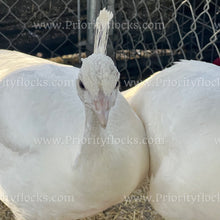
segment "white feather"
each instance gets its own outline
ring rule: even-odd
[[[110,22],[111,21],[113,17],[113,13],[109,11],[104,8],[105,9],[101,10],[99,15],[96,21],[95,28],[95,36],[94,49],[94,53],[97,54],[97,53],[102,54],[106,54],[106,51],[108,39]]]
[[[151,202],[155,209],[167,220],[208,220],[206,219],[218,220],[220,215],[219,203],[220,199],[220,178],[219,174],[220,170],[220,143],[219,139],[220,123],[220,67],[209,63],[198,61],[188,61],[184,60],[177,63],[173,66],[157,73],[140,84],[124,93],[125,96],[130,103],[145,125],[147,136],[149,139],[151,176],[150,189]],[[212,201],[203,199],[203,194],[215,200]]]
[[[0,64],[1,68],[0,77],[0,198],[14,213],[16,220],[46,220],[50,219],[65,220],[76,219],[95,214],[121,201],[133,191],[146,176],[148,168],[148,154],[147,149],[143,142],[145,132],[141,122],[119,92],[115,105],[110,112],[108,124],[105,130],[101,129],[96,118],[86,111],[77,94],[76,83],[79,73],[79,69],[69,66],[61,65],[14,51],[0,50]],[[91,120],[88,128],[84,128],[86,119]],[[92,140],[91,144],[80,144],[86,140]],[[88,129],[92,133],[85,133]],[[68,82],[65,87],[63,82]]]

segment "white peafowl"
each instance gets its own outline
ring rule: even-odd
[[[185,60],[177,63],[173,66],[155,74],[135,87],[123,93],[135,111],[144,123],[148,140],[150,157],[150,188],[149,195],[150,201],[154,208],[167,220],[205,220],[209,219],[216,220],[220,219],[220,109],[220,67],[213,64],[199,61],[189,61]]]
[[[113,14],[104,9],[97,18],[94,54],[83,60],[81,69],[55,63],[18,52],[5,50],[0,50],[0,198],[14,213],[16,220],[71,220],[92,215],[120,202],[136,188],[146,176],[148,169],[148,151],[143,142],[145,135],[144,126],[140,120],[119,91],[119,73],[112,60],[104,54],[108,36],[109,23]]]

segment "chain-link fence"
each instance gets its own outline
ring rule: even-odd
[[[219,0],[122,0],[57,0],[0,0],[0,48],[13,49],[28,53],[45,57],[52,57],[66,54],[81,53],[81,51],[92,50],[93,36],[92,25],[88,25],[93,22],[101,7],[106,7],[114,12],[114,22],[112,26],[110,50],[110,55],[114,58],[121,73],[122,85],[124,80],[139,80],[145,78],[154,72],[162,69],[170,65],[175,61],[181,59],[197,59],[212,62],[215,58],[220,57],[220,4]]]
[[[118,67],[125,80],[130,79],[132,81],[145,78],[155,72],[169,66],[175,61],[182,59],[196,59],[211,62],[218,57],[220,57],[220,0],[155,0],[121,0],[115,2],[115,24],[122,24],[115,27],[112,38]]]
[[[81,47],[85,50],[86,42],[86,29],[82,29],[78,27],[79,23],[83,25],[86,21],[87,11],[86,5],[86,0],[35,0],[0,0],[0,48],[16,50],[35,55],[38,53],[39,56],[48,57],[52,57],[65,54],[76,53],[80,51]]]

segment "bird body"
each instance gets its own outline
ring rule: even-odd
[[[56,64],[52,62],[14,51],[0,50],[0,184],[0,198],[14,213],[16,220],[71,220],[93,215],[111,206],[120,202],[134,190],[147,175],[149,158],[148,157],[148,150],[143,141],[145,137],[145,131],[142,123],[119,91],[119,73],[112,60],[105,55],[109,23],[113,16],[111,12],[103,9],[97,19],[95,41],[94,54],[84,59],[80,69],[64,65]]]
[[[108,123],[104,129],[96,113],[92,108],[93,104],[89,103],[89,99],[86,93],[92,96],[93,92],[85,78],[93,71],[85,66],[80,69],[58,64],[18,52],[12,51],[0,50],[0,64],[1,68],[0,81],[0,198],[13,212],[17,220],[54,219],[75,219],[95,214],[121,201],[135,189],[146,176],[148,168],[148,152],[146,146],[141,142],[145,135],[145,131],[141,122],[122,95],[114,87],[109,99],[116,98],[113,104],[107,100],[109,114]],[[99,73],[102,72],[102,60],[104,55],[95,55],[86,61],[84,65],[89,65],[90,59],[94,59],[95,65],[100,67]],[[79,76],[88,90],[79,88]],[[100,76],[100,82],[97,81],[98,85],[104,87],[105,79]],[[95,99],[97,110],[105,102],[101,99],[101,104]],[[96,82],[92,87],[96,92]],[[108,66],[104,61],[109,59],[105,56],[103,62]],[[110,63],[110,71],[114,69]],[[108,81],[113,78],[109,75]],[[101,93],[107,94],[108,90]],[[129,137],[132,141],[128,142]]]
[[[219,125],[220,119],[220,70],[218,66],[204,62],[198,61],[187,61],[186,60],[177,63],[173,66],[155,74],[135,87],[128,90],[123,93],[124,95],[144,124],[148,141],[150,154],[150,188],[149,195],[150,201],[154,208],[167,220],[203,220],[210,219],[215,220],[219,219],[220,213],[219,205],[220,179],[219,174],[220,168],[220,150],[219,133],[220,129]]]

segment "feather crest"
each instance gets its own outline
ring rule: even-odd
[[[96,20],[95,29],[95,36],[94,49],[94,53],[105,54],[106,54],[107,45],[109,32],[110,22],[113,17],[113,13],[109,11],[104,8],[105,9],[101,10],[99,15]]]

